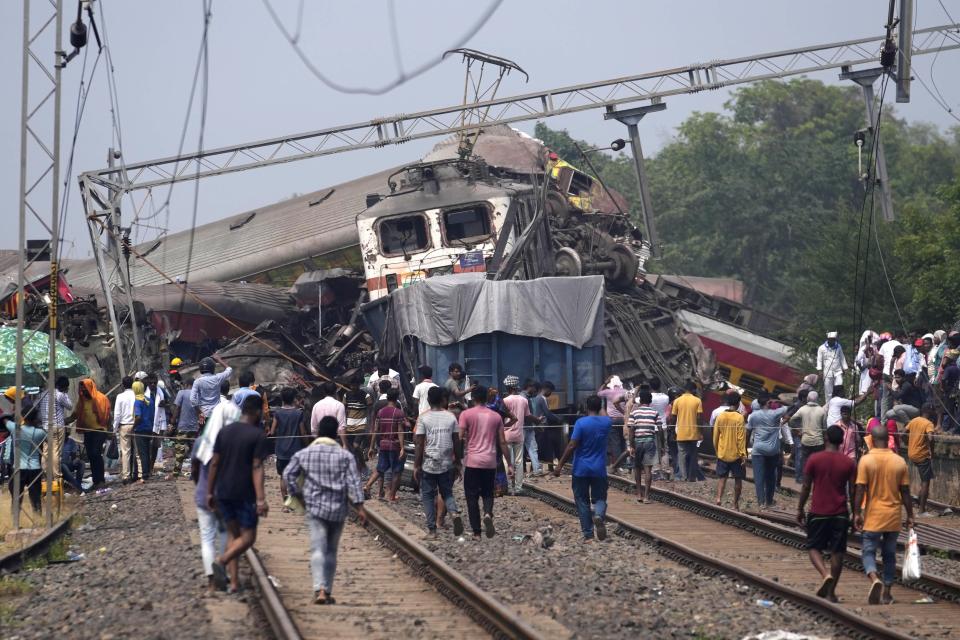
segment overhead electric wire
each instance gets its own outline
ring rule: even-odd
[[[89,78],[85,78],[89,48],[85,46],[80,76],[72,137],[64,181],[64,194],[61,200],[60,221],[60,229],[65,229],[66,215],[70,198],[69,182],[71,178],[79,132],[91,86],[102,55],[102,49],[99,49],[90,72]],[[56,258],[58,262],[62,259],[65,241],[61,237],[58,246],[58,254]]]
[[[204,22],[201,44],[202,64],[201,109],[197,156],[202,155],[207,113],[209,81],[209,41],[208,37],[212,6],[212,0],[204,0],[204,6],[203,10]],[[190,272],[195,244],[195,237],[199,199],[200,179],[195,179],[194,184],[194,196],[186,265],[183,277],[184,283],[189,283]],[[182,320],[187,291],[184,287],[181,297],[178,313],[178,319]],[[198,176],[201,169],[201,162],[196,160],[196,172]]]
[[[443,61],[442,52],[463,47],[482,29],[502,4],[503,0],[494,0],[475,23],[473,23],[460,39],[452,45],[444,48],[437,57],[426,62],[406,73],[402,72],[393,80],[379,87],[350,86],[334,81],[325,74],[312,62],[310,58],[299,46],[299,26],[297,34],[291,34],[283,24],[270,1],[262,0],[264,6],[273,22],[307,69],[322,83],[332,90],[342,93],[349,94],[382,95],[436,67]]]

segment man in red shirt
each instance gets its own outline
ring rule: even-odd
[[[825,450],[811,455],[804,466],[803,473],[804,480],[798,504],[797,521],[807,532],[807,544],[810,560],[822,577],[822,582],[817,592],[818,596],[837,603],[835,589],[842,571],[850,520],[847,500],[853,501],[856,477],[856,463],[838,450],[844,439],[844,431],[839,425],[831,425],[826,432]],[[805,515],[804,509],[813,485],[813,497],[809,514]],[[825,566],[823,554],[826,550],[830,555],[830,570]]]
[[[409,430],[410,425],[399,405],[399,389],[390,388],[386,393],[387,404],[377,412],[372,430],[368,458],[373,456],[375,442],[379,451],[376,469],[363,488],[366,495],[379,478],[391,474],[389,489],[387,493],[388,500],[394,503],[397,499],[396,494],[400,484],[405,457],[405,442],[404,433]]]
[[[475,539],[481,538],[481,519],[479,502],[482,497],[483,513],[482,522],[483,530],[488,538],[495,536],[493,520],[494,489],[497,466],[498,443],[502,451],[508,451],[504,433],[504,422],[500,415],[486,406],[487,388],[478,386],[472,393],[471,397],[473,406],[459,414],[460,436],[464,443],[465,463],[463,482],[469,522]],[[508,419],[509,425],[513,424],[512,419]]]

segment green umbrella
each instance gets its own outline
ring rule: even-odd
[[[24,330],[23,384],[30,386],[43,386],[49,366],[49,341],[48,334],[30,330]],[[0,386],[10,386],[15,385],[17,332],[15,327],[0,327]],[[60,342],[56,342],[56,374],[72,378],[89,375],[89,369],[80,357]]]

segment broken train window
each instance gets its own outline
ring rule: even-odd
[[[429,247],[430,241],[425,217],[421,215],[413,215],[404,217],[390,218],[380,221],[378,229],[382,254],[386,256],[394,256],[418,252]]]
[[[442,215],[446,241],[447,245],[485,239],[491,235],[490,211],[488,206],[484,204],[476,204],[470,206],[444,211]]]

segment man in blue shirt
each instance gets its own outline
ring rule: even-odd
[[[28,493],[31,506],[36,514],[42,514],[41,491],[42,468],[41,463],[41,448],[46,439],[46,433],[41,427],[39,406],[28,399],[24,399],[21,406],[22,423],[18,432],[12,418],[5,421],[5,427],[11,435],[5,442],[5,452],[6,460],[12,468],[14,464],[14,455],[19,456],[20,490],[18,501],[22,503],[23,493]],[[14,481],[11,475],[8,487],[12,498]]]
[[[585,544],[594,542],[594,526],[598,540],[606,539],[605,517],[608,486],[606,464],[607,440],[612,427],[611,417],[599,415],[604,403],[598,395],[592,395],[585,400],[587,415],[578,419],[574,425],[570,440],[553,474],[558,477],[566,462],[573,455],[572,487]],[[593,519],[591,519],[591,501],[594,507]]]
[[[776,475],[778,463],[782,456],[780,441],[781,423],[789,408],[785,406],[775,410],[769,407],[772,398],[768,392],[762,390],[757,399],[760,408],[750,414],[747,425],[748,436],[753,438],[752,456],[758,507],[762,510],[773,505],[776,486]]]

